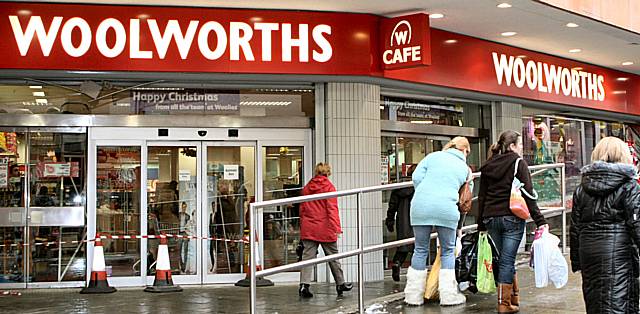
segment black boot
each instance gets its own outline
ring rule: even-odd
[[[396,263],[392,267],[392,277],[395,282],[399,282],[400,280],[400,265]]]
[[[348,291],[352,290],[354,284],[345,282],[346,283],[344,283],[340,285],[336,285],[336,289],[338,296],[342,296],[344,291]]]
[[[310,291],[310,285],[308,284],[300,284],[299,287],[299,296],[303,297],[304,298],[312,298],[313,296],[313,295]]]

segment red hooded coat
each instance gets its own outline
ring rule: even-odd
[[[302,240],[309,240],[317,242],[337,242],[337,233],[342,233],[337,203],[337,197],[332,199],[318,200],[302,203],[300,209],[300,221],[301,225],[300,232],[300,236]],[[302,195],[307,195],[337,191],[327,176],[316,176],[306,185],[302,191]]]

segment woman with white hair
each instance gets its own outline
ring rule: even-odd
[[[583,296],[585,302],[587,313],[639,313],[639,265],[638,246],[640,242],[640,187],[636,181],[637,173],[627,144],[615,137],[606,137],[597,144],[592,154],[592,164],[582,168],[582,180],[573,197],[572,224],[570,228],[571,264],[573,272],[581,271]]]

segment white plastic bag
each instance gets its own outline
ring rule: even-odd
[[[546,229],[542,231],[541,237],[533,241],[532,249],[534,253],[534,260],[533,262],[536,286],[538,288],[546,287],[550,280],[556,288],[562,288],[568,282],[568,265],[558,246],[561,240]]]

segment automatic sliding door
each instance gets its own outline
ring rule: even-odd
[[[206,275],[205,282],[232,282],[243,277],[237,275],[245,272],[243,265],[247,259],[245,247],[241,242],[244,231],[247,227],[247,212],[249,203],[255,201],[256,177],[256,149],[254,143],[225,143],[205,144],[206,152],[205,160],[203,160],[206,186],[203,203],[204,210],[203,215],[203,233],[212,240],[203,240],[203,248],[206,255],[203,259]]]
[[[150,143],[147,147],[147,214],[148,220],[147,235],[157,235],[164,234],[186,236],[196,236],[198,232],[198,211],[199,207],[198,186],[200,143],[174,142]],[[169,237],[168,244],[171,271],[177,283],[199,283],[198,272],[198,239],[189,239]],[[154,276],[159,243],[159,239],[148,239],[148,257],[147,275]],[[154,278],[148,278],[150,285]],[[188,279],[183,275],[192,275]]]

